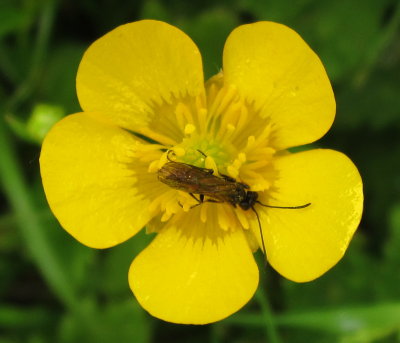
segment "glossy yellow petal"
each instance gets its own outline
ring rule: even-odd
[[[336,151],[323,149],[308,151],[284,156],[276,159],[273,164],[279,175],[274,187],[277,191],[268,198],[261,197],[262,201],[271,205],[284,206],[292,206],[301,205],[311,202],[309,207],[302,209],[269,209],[256,206],[261,218],[268,259],[269,263],[281,274],[292,281],[303,282],[312,280],[323,274],[337,263],[344,254],[353,235],[359,224],[362,212],[363,202],[362,180],[354,164],[343,154]]]
[[[77,91],[79,100],[83,110],[99,112],[105,117],[120,126],[135,131],[141,126],[148,124],[162,104],[181,100],[188,96],[193,97],[204,92],[202,65],[201,56],[196,46],[188,36],[178,29],[168,24],[152,20],[144,20],[120,26],[94,42],[85,53],[78,70],[77,79]],[[164,119],[157,117],[158,121]]]
[[[205,324],[220,320],[234,313],[246,304],[254,294],[258,284],[258,270],[249,246],[242,230],[224,231],[219,228],[214,220],[210,220],[205,223],[200,222],[198,213],[199,207],[184,215],[183,218],[163,229],[146,249],[133,261],[129,273],[130,286],[141,305],[152,315],[169,322],[191,324]]]
[[[254,108],[263,117],[270,118],[275,130],[274,137],[274,147],[280,149],[305,144],[315,141],[326,133],[334,120],[335,110],[335,101],[331,86],[322,63],[318,57],[296,32],[283,25],[271,22],[260,22],[252,24],[240,26],[233,31],[228,38],[224,49],[223,60],[225,83],[236,86],[239,92]],[[255,125],[259,125],[255,119]]]
[[[132,169],[128,164],[131,160],[129,153],[135,143],[135,138],[124,130],[98,122],[85,113],[68,116],[54,126],[46,137],[43,144],[40,159],[40,166],[42,179],[47,199],[53,212],[63,227],[73,236],[82,243],[91,247],[100,248],[109,247],[124,241],[133,235],[145,225],[150,218],[146,209],[149,201],[134,187],[137,179]]]

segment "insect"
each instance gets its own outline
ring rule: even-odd
[[[174,189],[186,192],[198,202],[190,208],[198,206],[205,202],[220,203],[229,203],[234,207],[239,206],[241,209],[246,211],[250,209],[255,213],[258,222],[263,250],[264,256],[266,253],[265,245],[259,216],[254,206],[258,204],[265,207],[279,209],[302,209],[312,205],[309,203],[298,206],[274,206],[261,203],[258,199],[258,193],[250,190],[250,188],[247,184],[240,182],[229,176],[222,174],[220,176],[214,175],[214,170],[195,166],[188,164],[171,160],[169,154],[173,151],[169,151],[167,155],[168,162],[161,167],[158,171],[158,180]],[[204,157],[208,157],[204,153],[198,150]],[[198,199],[195,195],[199,195]]]

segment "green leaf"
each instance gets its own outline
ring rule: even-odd
[[[71,113],[80,111],[80,107],[77,99],[75,87],[75,82],[77,70],[84,51],[87,46],[83,46],[76,44],[64,42],[64,44],[54,47],[49,54],[46,66],[46,71],[37,91],[40,98],[49,103],[59,104],[63,104],[63,107],[67,113]]]
[[[290,312],[285,314],[277,315],[273,318],[277,326],[288,328],[295,328],[303,330],[310,330],[317,331],[344,338],[340,342],[358,342],[366,343],[389,335],[398,332],[400,328],[400,303],[389,303],[385,304],[378,304],[369,306],[349,307],[327,310],[306,311]],[[239,313],[225,320],[225,323],[248,326],[259,327],[265,327],[265,323],[263,317],[258,314],[243,314]]]
[[[19,9],[2,4],[0,4],[0,38],[10,33],[28,25],[30,18],[27,12]]]
[[[376,40],[381,32],[381,24],[382,18],[389,2],[388,0],[378,1],[350,0],[352,1],[322,1],[314,4],[313,8],[306,13],[298,24],[304,37],[317,52],[327,69],[329,75],[333,81],[344,79],[353,74],[359,65],[363,62],[371,47],[371,42]]]
[[[297,327],[327,331],[333,333],[344,333],[355,332],[367,329],[396,329],[400,327],[400,303],[390,303],[388,304],[379,304],[370,306],[356,307],[348,307],[340,309],[311,311],[308,311],[278,315],[275,319],[278,325],[290,327]]]
[[[292,0],[270,1],[248,0],[239,0],[238,3],[239,8],[243,11],[247,11],[258,20],[268,20],[275,21],[288,24],[297,16],[302,13],[313,0]]]
[[[226,39],[231,31],[238,25],[238,20],[233,11],[223,8],[217,8],[200,14],[196,17],[189,20],[182,20],[179,25],[194,41],[198,46],[202,54],[204,73],[206,79],[218,73],[222,66],[222,55],[223,49]]]
[[[148,0],[143,3],[143,6],[141,10],[141,17],[144,18],[149,18],[163,21],[170,22],[171,20],[171,16],[169,11],[167,7],[165,7],[163,3],[161,1],[157,0]]]
[[[62,119],[65,114],[63,107],[55,105],[40,103],[41,104],[36,104],[29,119],[27,123],[27,131],[30,137],[37,143],[41,144],[43,140],[47,133],[55,123]]]
[[[151,322],[149,317],[132,296],[127,300],[112,304],[106,307],[102,315],[103,324],[106,329],[105,335],[103,336],[105,342],[126,342],[145,343],[150,342],[151,334]]]
[[[2,304],[0,307],[0,327],[10,329],[12,328],[21,330],[23,329],[32,328],[45,327],[53,322],[53,318],[52,314],[48,312],[44,309],[40,307],[25,308]]]
[[[6,120],[13,132],[22,139],[29,142],[33,142],[40,145],[47,133],[55,123],[62,119],[65,114],[64,109],[60,106],[41,103],[35,105],[26,123],[25,122],[13,115],[9,114],[6,116]]]
[[[145,233],[145,230],[143,230],[126,242],[103,252],[104,258],[104,265],[102,269],[100,279],[101,289],[105,296],[110,297],[131,295],[131,293],[128,282],[128,274],[129,268],[135,256],[146,247],[153,237],[153,235],[149,235]]]
[[[60,327],[58,342],[63,343],[85,342],[90,343],[103,343],[126,342],[145,343],[150,342],[151,332],[149,317],[131,295],[128,299],[121,300],[117,302],[112,302],[102,306],[103,307],[95,306],[94,302],[86,301],[81,305],[86,309],[85,314],[86,318],[90,318],[91,327],[88,327],[86,322],[78,317],[70,314],[65,316]]]
[[[399,250],[400,244],[400,203],[395,203],[391,209],[389,215],[389,219],[390,239],[388,239],[385,248],[385,253],[387,260],[396,261],[399,266],[400,264],[400,248]]]

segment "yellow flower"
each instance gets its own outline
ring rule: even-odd
[[[145,20],[118,27],[92,44],[83,56],[77,75],[77,92],[83,112],[68,116],[54,126],[43,143],[40,161],[43,184],[50,207],[64,228],[81,243],[93,248],[107,248],[125,241],[147,225],[148,230],[157,233],[150,245],[135,258],[129,271],[129,284],[140,304],[152,315],[170,322],[202,324],[221,320],[243,307],[253,295],[258,285],[258,269],[252,254],[261,246],[260,231],[255,213],[227,203],[207,203],[191,208],[196,202],[187,192],[174,189],[158,180],[158,171],[167,161],[167,151],[172,150],[177,161],[214,170],[214,174],[223,173],[249,185],[251,190],[257,192],[261,203],[280,206],[295,206],[312,203],[309,207],[298,210],[271,209],[255,204],[260,217],[268,262],[283,276],[297,282],[311,281],[323,274],[341,259],[360,221],[363,199],[361,178],[356,168],[346,156],[336,151],[320,149],[291,154],[285,149],[313,142],[325,134],[334,120],[335,102],[331,86],[321,61],[297,33],[285,26],[270,22],[260,22],[236,28],[227,39],[223,55],[223,70],[204,84],[201,57],[196,45],[180,30],[163,22]]]

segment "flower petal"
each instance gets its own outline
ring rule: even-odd
[[[288,155],[278,158],[273,163],[278,172],[279,178],[275,183],[276,191],[269,200],[261,199],[264,203],[280,206],[298,206],[311,202],[310,206],[303,209],[277,209],[257,207],[261,219],[268,260],[277,271],[288,279],[299,282],[310,281],[320,276],[336,264],[344,254],[361,218],[363,202],[362,180],[354,164],[343,154],[336,151],[319,149]],[[253,231],[259,238],[258,229]]]
[[[269,117],[276,130],[274,148],[282,149],[313,142],[324,135],[332,124],[335,114],[335,102],[332,89],[324,68],[319,58],[295,31],[283,25],[271,22],[260,22],[252,24],[240,26],[233,31],[228,38],[224,50],[223,59],[225,82],[236,86],[241,95],[260,112],[261,117]],[[259,125],[256,119],[253,125]]]
[[[213,219],[203,223],[198,219],[200,209],[196,208],[185,214],[183,219],[174,224],[170,224],[161,231],[147,248],[138,255],[132,264],[129,273],[129,280],[131,288],[141,305],[152,315],[170,322],[189,324],[205,324],[220,320],[237,311],[248,302],[256,290],[258,283],[258,269],[242,229],[226,231],[221,230]]]
[[[162,22],[151,20],[144,20],[120,26],[94,42],[85,53],[78,70],[77,79],[77,91],[79,100],[83,110],[98,112],[119,126],[135,131],[141,126],[146,125],[154,113],[154,108],[165,102],[170,103],[176,98],[183,98],[187,96],[196,96],[204,92],[202,64],[201,57],[197,47],[189,37],[177,28]]]
[[[126,240],[142,228],[151,219],[146,209],[149,202],[135,187],[137,179],[133,171],[126,165],[132,160],[128,155],[136,141],[132,135],[121,129],[94,120],[87,114],[81,113],[68,116],[56,124],[45,138],[42,148],[40,159],[41,175],[47,199],[53,212],[64,228],[80,242],[91,247],[100,248],[110,247]]]

